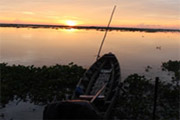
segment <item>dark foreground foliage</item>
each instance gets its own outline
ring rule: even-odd
[[[178,85],[179,85],[180,79],[180,61],[172,61],[170,60],[167,62],[162,63],[162,67],[161,65],[163,71],[166,71],[173,72],[175,77],[172,77],[172,82],[177,84]]]
[[[54,99],[55,95],[58,101],[59,100],[65,99],[65,95],[71,95],[77,83],[82,76],[85,71],[83,68],[74,64],[64,65],[56,65],[48,67],[44,66],[42,67],[26,66],[16,65],[10,66],[6,64],[2,63],[0,66],[1,73],[0,77],[1,81],[1,92],[0,101],[2,105],[6,105],[10,100],[16,99],[25,101],[28,100],[36,104],[46,104]],[[135,119],[139,120],[141,119],[146,120],[152,119],[152,115],[154,102],[154,79],[148,79],[144,76],[141,76],[137,74],[134,74],[129,76],[122,82],[122,86],[119,97],[116,104],[114,110],[113,108],[112,116],[115,116],[120,119]],[[158,92],[157,104],[156,119],[162,119],[177,120],[179,117],[179,93],[180,89],[179,84],[180,66],[180,61],[169,61],[162,64],[162,70],[173,72],[175,76],[173,77],[171,82],[165,82],[159,81]]]
[[[154,88],[155,90],[154,80],[147,79],[143,76],[139,76],[138,74],[134,74],[127,77],[123,83],[121,94],[118,99],[118,101],[114,111],[114,115],[121,119],[146,120],[152,119],[153,112],[154,98]],[[158,94],[157,100],[156,113],[156,118],[158,119],[173,120],[171,119],[178,120],[179,116],[179,90],[180,90],[179,86],[173,85],[172,83],[168,83],[159,81],[158,86],[158,90],[157,94]]]
[[[114,115],[121,119],[135,119],[140,120],[138,119],[148,120],[153,118],[152,114],[153,112],[154,99],[155,81],[152,79],[148,79],[144,77],[146,76],[141,76],[137,74],[134,74],[129,76],[123,81],[122,86],[121,93],[118,99],[118,101],[113,113],[114,113]],[[172,72],[174,75],[171,80],[168,80],[171,82],[164,82],[160,80],[158,84],[157,98],[156,115],[156,119],[174,120],[178,120],[180,115],[179,111],[180,109],[180,88],[179,84],[180,80],[180,61],[172,61],[170,60],[167,62],[162,63],[162,71],[165,71]]]
[[[36,104],[45,104],[53,100],[56,95],[57,100],[61,100],[65,98],[65,94],[72,94],[73,89],[74,90],[77,83],[82,76],[85,70],[85,69],[72,63],[68,65],[56,65],[48,67],[44,66],[43,67],[25,66],[19,65],[7,66],[9,65],[2,63],[4,64],[0,64],[1,76],[0,75],[1,83],[1,104],[6,104],[11,100],[12,100],[16,99],[25,101],[28,100]]]

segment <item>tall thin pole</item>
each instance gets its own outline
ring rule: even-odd
[[[159,77],[156,77],[155,84],[154,96],[154,100],[153,113],[153,120],[157,119],[156,118],[156,114],[154,113],[156,113],[157,99],[158,85]]]
[[[107,35],[107,33],[109,29],[110,24],[112,20],[114,12],[115,12],[116,6],[116,4],[113,9],[112,13],[110,17],[110,19],[107,26],[105,33],[100,46],[97,56],[96,60],[98,60],[99,59],[101,50],[104,42]]]

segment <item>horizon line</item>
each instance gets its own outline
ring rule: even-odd
[[[105,26],[91,25],[77,25],[73,26],[65,25],[47,24],[35,24],[19,23],[0,23],[0,27],[15,27],[19,28],[23,27],[38,28],[58,28],[56,27],[61,28],[67,28],[82,29],[102,29],[117,30],[122,30],[137,31],[155,32],[162,31],[167,32],[169,31],[174,32],[172,31],[176,32],[180,32],[180,29],[172,28],[155,28],[139,27],[125,27],[115,26],[109,27]]]

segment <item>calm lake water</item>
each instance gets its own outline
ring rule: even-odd
[[[102,38],[104,34],[104,31],[91,30],[65,29],[45,29],[41,28],[37,29],[27,28],[6,28],[0,27],[0,57],[1,62],[5,62],[9,64],[33,65],[38,66],[46,65],[48,66],[58,64],[67,64],[73,62],[86,68],[87,68],[95,61],[96,57]],[[139,73],[146,74],[145,69],[148,65],[152,67],[152,70],[147,74],[153,76],[157,76],[164,73],[160,69],[161,63],[170,60],[180,60],[180,33],[174,32],[162,32],[150,33],[144,32],[114,31],[109,32],[104,44],[101,55],[111,52],[115,54],[119,61],[121,68],[123,78],[130,74],[135,73]]]

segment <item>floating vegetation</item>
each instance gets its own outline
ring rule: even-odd
[[[148,65],[147,67],[146,65],[145,72],[149,72],[152,68],[152,67]]]
[[[166,71],[173,72],[175,76],[175,77],[176,78],[172,77],[172,82],[177,83],[175,84],[179,85],[180,79],[180,61],[172,61],[170,60],[167,62],[162,63],[162,67],[161,65],[163,71]]]
[[[77,65],[72,63],[67,65],[59,65],[38,67],[30,66],[14,65],[10,66],[5,63],[1,63],[0,68],[1,90],[1,94],[0,99],[1,105],[5,105],[14,100],[23,101],[29,101],[35,104],[47,104],[52,101],[56,97],[57,100],[61,100],[65,99],[67,94],[71,96],[73,92],[77,83],[84,73],[85,69]],[[154,90],[154,79],[148,79],[144,76],[141,76],[137,74],[130,75],[122,82],[121,89],[118,100],[112,113],[112,116],[115,116],[120,119],[152,119],[153,104]],[[174,72],[175,76],[173,80],[169,82],[162,82],[160,79],[158,86],[157,98],[157,102],[156,119],[179,119],[179,90],[180,92],[179,84],[173,84],[178,83],[179,79],[180,65],[180,61],[170,61],[162,63],[162,71]],[[147,70],[151,70],[151,66],[147,66]]]
[[[115,108],[113,113],[115,114],[112,116],[116,116],[120,119],[140,119],[138,120],[145,119],[152,119],[152,114],[154,102],[153,103],[154,95],[154,91],[155,87],[154,80],[148,79],[144,76],[141,76],[137,74],[133,74],[133,75],[128,76],[125,80],[122,85],[122,90]],[[160,81],[158,85],[157,99],[156,114],[156,118],[159,119],[178,119],[179,117],[179,87],[176,86],[170,83],[168,83]]]
[[[34,103],[37,104],[47,104],[47,103],[52,101],[55,96],[59,100],[65,99],[65,94],[72,94],[73,90],[74,90],[77,83],[82,76],[85,70],[85,69],[72,63],[68,65],[56,65],[48,67],[46,66],[41,67],[27,66],[18,65],[8,66],[7,64],[3,63],[0,65],[1,77],[0,75],[1,83],[1,104],[5,105],[6,104],[10,101],[11,101],[15,99],[25,101],[29,100]]]

